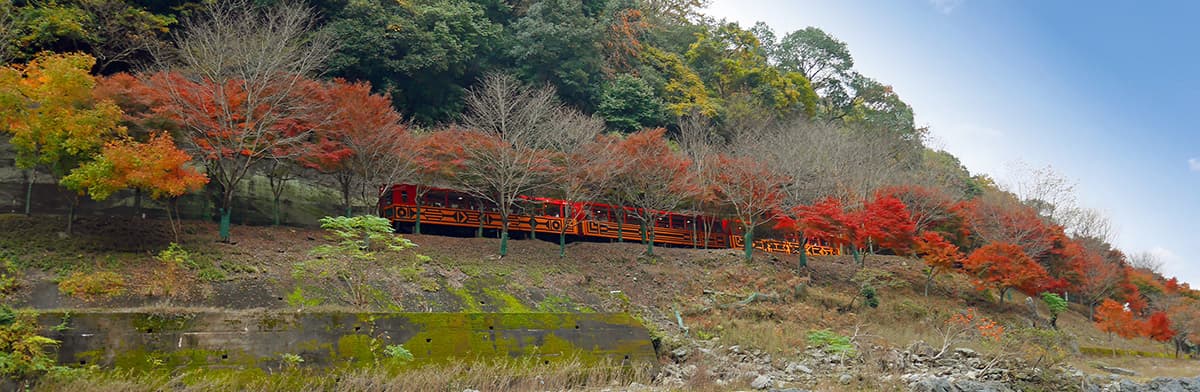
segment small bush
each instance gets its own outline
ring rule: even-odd
[[[160,251],[156,257],[157,260],[170,265],[187,268],[195,268],[197,267],[196,263],[192,260],[191,254],[179,244],[172,242],[167,249]]]
[[[40,336],[35,313],[28,311],[15,312],[6,306],[0,306],[0,377],[19,380],[28,380],[59,368],[53,359],[44,351],[44,347],[58,344],[56,340]]]
[[[820,348],[827,353],[838,355],[845,357],[852,357],[856,355],[856,350],[849,337],[838,334],[827,329],[822,330],[815,330],[809,331],[806,337],[808,344],[814,347]]]
[[[300,355],[289,353],[284,353],[280,355],[281,359],[281,365],[286,368],[294,368],[298,366],[304,362],[304,359]]]
[[[21,281],[19,272],[12,260],[4,257],[0,257],[0,298],[4,298],[14,293],[20,288]]]
[[[384,353],[386,357],[393,361],[401,363],[406,363],[414,360],[414,356],[409,350],[405,348],[403,344],[397,345],[387,345],[384,349]]]
[[[87,301],[114,297],[124,293],[127,285],[123,277],[119,274],[109,271],[98,271],[94,272],[76,272],[59,282],[59,290],[64,294]]]

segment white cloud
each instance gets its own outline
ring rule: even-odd
[[[1148,250],[1148,254],[1149,253],[1157,258],[1157,259],[1167,263],[1176,262],[1181,260],[1179,256],[1174,252],[1166,248],[1159,246],[1155,246]]]
[[[947,15],[951,14],[954,10],[962,4],[964,0],[928,0],[930,5],[934,7],[937,11],[943,14]]]
[[[1200,159],[1196,158],[1191,158],[1189,159],[1188,160],[1188,166],[1191,171],[1200,172]]]

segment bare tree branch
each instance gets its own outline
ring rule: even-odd
[[[312,8],[288,1],[269,8],[258,7],[246,0],[229,0],[210,5],[201,16],[186,21],[175,39],[175,47],[156,51],[156,61],[170,73],[153,76],[151,84],[163,90],[180,120],[193,150],[207,162],[210,176],[222,190],[221,203],[224,214],[229,214],[236,186],[257,162],[263,159],[298,153],[297,149],[287,148],[303,141],[307,136],[306,132],[289,131],[285,122],[303,118],[308,126],[319,126],[323,112],[318,101],[309,98],[305,90],[313,85],[309,77],[331,53],[332,44],[326,35],[312,34],[316,21]]]

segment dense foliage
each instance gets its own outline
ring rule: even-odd
[[[0,128],[17,152],[17,167],[53,176],[77,202],[82,194],[98,199],[130,187],[167,201],[202,188],[219,212],[222,239],[228,241],[234,195],[244,178],[268,176],[277,205],[289,179],[300,177],[326,182],[341,193],[347,214],[371,209],[380,183],[415,183],[418,198],[432,185],[460,189],[502,213],[501,255],[507,254],[508,216],[538,211],[518,195],[546,196],[633,206],[650,255],[661,210],[685,210],[737,220],[745,227],[745,243],[772,231],[847,249],[863,267],[869,254],[886,253],[923,258],[927,268],[927,293],[940,273],[965,272],[983,291],[1053,293],[1097,311],[1098,327],[1130,336],[1144,335],[1185,348],[1200,341],[1200,294],[1112,247],[1102,215],[1068,204],[1062,180],[1034,172],[1035,186],[1004,187],[966,170],[952,154],[927,148],[910,106],[889,86],[856,71],[848,45],[816,27],[777,33],[763,23],[746,26],[701,15],[702,1],[586,0],[246,1],[0,0]],[[348,233],[336,248],[318,249],[321,260],[375,261],[370,247],[357,238],[390,229],[385,222],[326,220],[331,231]],[[310,272],[356,280],[339,265],[313,265]],[[347,302],[367,302],[365,293],[348,293]],[[1066,303],[1045,295],[1057,315]]]

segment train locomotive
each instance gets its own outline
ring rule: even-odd
[[[550,198],[521,196],[526,206],[521,214],[510,214],[509,219],[509,233],[524,233],[533,237],[566,234],[571,240],[596,241],[614,241],[620,239],[633,242],[643,241],[637,208],[593,202],[576,202]],[[383,192],[379,202],[380,215],[389,220],[397,231],[408,231],[420,219],[420,224],[459,231],[496,231],[501,229],[502,220],[500,213],[494,205],[464,193],[450,189],[428,187],[420,190],[413,184],[396,184]],[[744,249],[744,227],[739,221],[702,215],[662,211],[654,226],[654,242],[661,245],[713,249]],[[801,241],[798,233],[778,233],[773,237],[754,240],[751,245],[756,249],[772,253],[795,254],[805,251],[810,255],[840,255],[839,248],[818,241]]]

